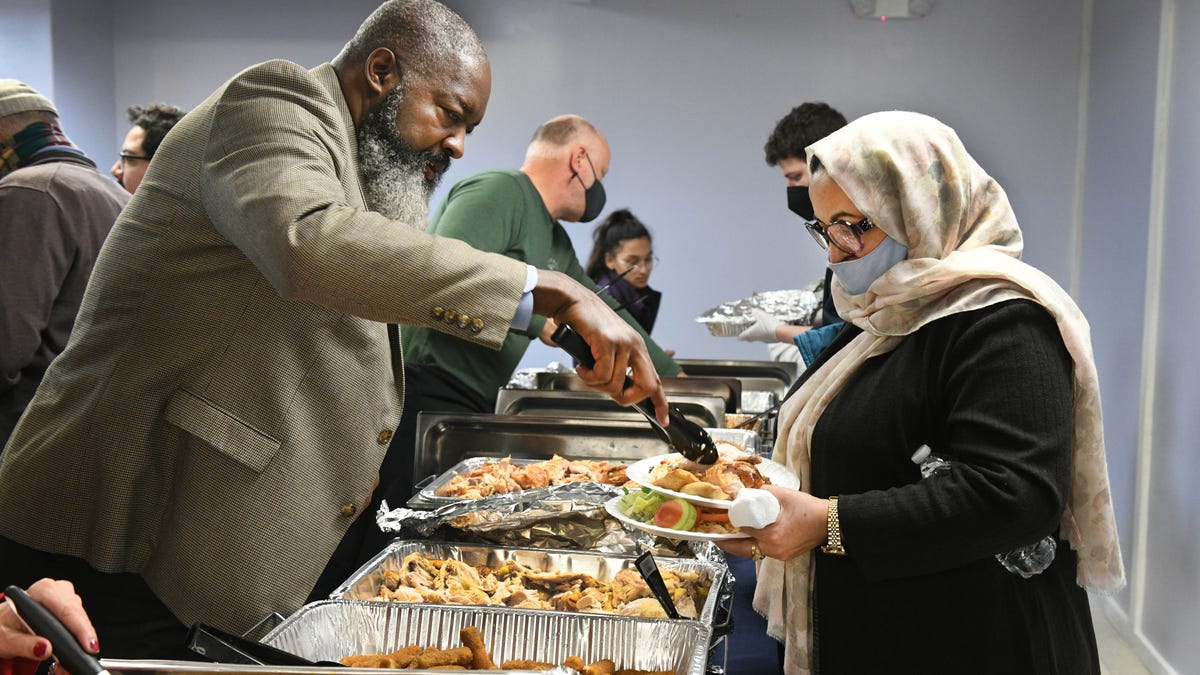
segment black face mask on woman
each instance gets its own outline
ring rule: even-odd
[[[606,194],[589,156],[585,155],[593,174],[594,181],[591,187],[585,186],[585,205],[584,210],[577,222],[589,222],[595,219],[604,208],[606,201]],[[572,169],[573,178],[578,178],[583,186],[582,177]]]
[[[809,195],[809,188],[806,186],[788,186],[787,190],[788,208],[806,221],[811,221],[815,219],[815,211]]]

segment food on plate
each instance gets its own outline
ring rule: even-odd
[[[733,534],[738,532],[737,528],[730,524],[727,511],[723,509],[710,509],[694,505],[682,499],[674,498],[655,492],[647,486],[636,490],[629,491],[616,502],[616,507],[619,512],[637,522],[651,524],[661,528],[710,534]],[[684,504],[691,508],[690,512],[685,509]]]
[[[636,570],[631,568],[622,569],[609,581],[603,581],[583,572],[559,572],[535,570],[511,559],[495,570],[485,566],[473,566],[459,560],[430,558],[419,551],[404,557],[399,569],[384,569],[376,600],[419,603],[485,605],[581,612],[619,613],[625,605],[639,598],[651,596],[651,592]],[[697,618],[696,602],[706,597],[712,581],[699,572],[663,569],[662,576],[682,617]]]
[[[703,498],[719,500],[727,500],[728,496],[720,486],[697,480],[686,485],[675,491],[680,493]]]
[[[758,465],[763,461],[759,455],[745,452],[733,444],[717,441],[719,457],[714,464],[702,464],[690,461],[679,455],[670,455],[649,472],[649,481],[651,485],[667,490],[709,499],[732,501],[743,488],[759,488],[771,482],[760,472]]]
[[[606,461],[580,460],[571,460],[555,455],[552,459],[531,463],[514,463],[508,457],[492,462],[485,462],[471,470],[456,475],[435,491],[436,496],[458,498],[479,498],[500,494],[579,482],[595,482],[621,486],[627,482],[625,465]]]
[[[690,503],[682,499],[669,499],[661,504],[655,512],[654,517],[654,524],[659,527],[684,531],[690,530],[697,520],[697,508]]]

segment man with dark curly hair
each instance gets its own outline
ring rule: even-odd
[[[778,121],[764,146],[765,160],[768,165],[779,168],[787,184],[788,208],[807,222],[814,218],[812,203],[807,195],[810,176],[804,148],[848,124],[845,116],[824,102],[806,102],[794,108]],[[797,337],[811,328],[841,324],[828,289],[832,272],[827,268],[825,276],[821,313],[811,325],[790,325],[765,312],[756,312],[756,322],[740,334],[738,339],[768,343],[773,358],[789,360],[797,353],[789,347]],[[812,340],[810,335],[811,346],[807,351],[822,345],[826,340]],[[835,329],[830,329],[824,333],[830,336]],[[808,352],[801,348],[802,357]],[[806,358],[801,365],[808,363]]]
[[[156,103],[148,106],[132,105],[127,110],[127,116],[133,126],[126,135],[119,158],[109,171],[130,194],[135,192],[143,177],[151,159],[168,132],[186,114],[185,110],[166,104]]]

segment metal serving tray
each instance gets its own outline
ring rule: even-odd
[[[252,665],[211,663],[190,661],[161,660],[101,659],[100,663],[108,672],[117,675],[124,673],[143,675],[356,675],[381,675],[380,668],[350,668],[344,667]],[[503,671],[485,671],[493,675],[575,675],[576,671],[564,668],[556,668],[550,671],[507,670]],[[435,675],[447,671],[439,670],[405,670],[406,673]],[[458,671],[463,672],[486,672],[482,671]]]
[[[503,608],[340,601],[333,600],[307,604],[264,637],[262,641],[312,660],[337,660],[349,654],[385,653],[413,643],[442,648],[458,646],[460,629],[475,625],[496,664],[512,659],[533,659],[559,664],[573,654],[589,663],[606,658],[614,660],[619,668],[635,668],[654,671],[673,668],[680,675],[704,675],[712,627],[701,622]]]
[[[422,540],[395,540],[366,563],[329,596],[334,600],[374,601],[385,572],[401,569],[403,561],[408,555],[419,552],[430,558],[459,560],[473,566],[485,566],[496,570],[509,561],[515,561],[526,567],[539,571],[585,573],[603,582],[610,582],[621,570],[634,567],[635,557],[593,552],[494,546]],[[710,579],[711,587],[703,602],[697,602],[698,620],[711,626],[714,622],[721,586],[726,570],[723,564],[690,558],[655,557],[660,569],[701,574]],[[560,614],[560,610],[524,610]],[[398,603],[406,605],[424,605],[430,603]]]
[[[532,415],[575,418],[588,417],[604,419],[637,420],[646,421],[640,413],[629,407],[621,406],[606,395],[595,391],[537,390],[499,389],[495,411],[497,414]],[[723,418],[726,405],[722,399],[708,396],[678,395],[668,397],[669,403],[688,419],[702,427],[717,427]]]
[[[740,404],[743,399],[743,388],[741,380],[731,377],[713,377],[702,376],[666,377],[660,379],[669,401],[685,396],[719,397],[725,404],[725,412],[731,413],[738,412]],[[548,370],[536,372],[534,379],[536,389],[542,391],[592,391],[577,374],[570,372],[559,372]]]
[[[646,457],[669,453],[673,450],[656,436],[644,419],[626,421],[582,418],[571,419],[513,415],[494,415],[474,413],[421,413],[418,417],[415,477],[437,476],[432,482],[421,487],[418,498],[431,500],[437,504],[458,500],[433,494],[465,466],[465,460],[488,461],[503,458],[546,460],[557,454],[572,459],[604,460],[630,463]],[[750,452],[758,451],[758,437],[752,430],[740,429],[706,428],[714,440],[731,442]]]
[[[795,362],[768,361],[725,361],[694,359],[680,359],[676,361],[689,375],[708,376],[733,377],[741,381],[743,389],[742,410],[749,412],[745,395],[753,391],[764,391],[773,393],[777,401],[784,397],[788,389],[798,376],[799,368]]]

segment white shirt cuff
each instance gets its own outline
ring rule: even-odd
[[[512,329],[523,331],[529,328],[533,312],[533,297],[532,292],[537,283],[538,275],[537,268],[531,265],[527,265],[527,274],[522,296],[510,325]]]

